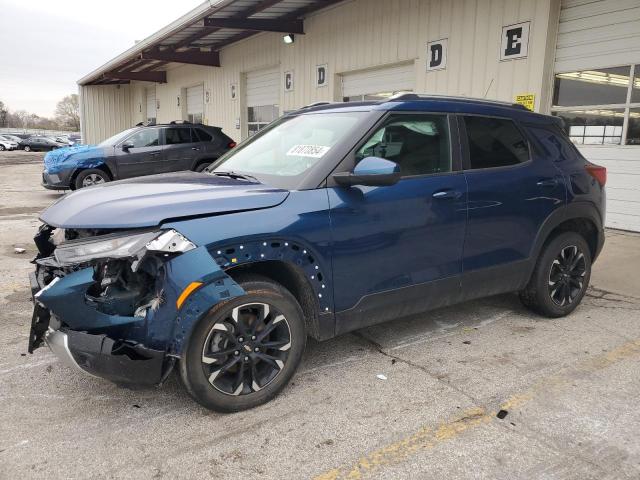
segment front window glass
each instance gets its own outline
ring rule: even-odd
[[[392,115],[380,129],[376,131],[364,145],[356,152],[356,162],[371,156],[383,158],[398,163],[403,176],[425,175],[451,171],[451,159],[448,124],[446,115],[417,114],[413,115]]]
[[[97,145],[100,147],[113,146],[136,130],[135,128],[131,128],[114,135],[108,138],[102,142]]]
[[[334,113],[308,114],[285,118],[262,134],[248,141],[231,151],[212,167],[213,172],[234,172],[250,174],[258,178],[271,176],[278,177],[296,177],[305,173],[324,158],[339,141],[349,136],[365,112],[342,112]]]
[[[126,140],[126,143],[131,144],[133,148],[138,148],[158,146],[159,144],[159,130],[156,128],[147,128],[140,131],[134,134]]]
[[[509,166],[528,161],[529,157],[528,144],[516,126],[511,120],[486,117],[465,117],[464,120],[466,128],[469,148],[470,169],[482,169]]]

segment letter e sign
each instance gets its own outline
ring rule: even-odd
[[[428,71],[441,70],[446,68],[448,38],[438,40],[427,43],[427,55],[426,70]]]
[[[502,27],[502,34],[500,56],[500,61],[520,58],[526,58],[528,54],[528,48],[530,25],[530,21]]]

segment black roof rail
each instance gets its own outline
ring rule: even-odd
[[[174,120],[168,123],[168,124],[172,125],[181,124],[191,124],[193,123],[187,120]]]
[[[156,125],[155,122],[140,122],[135,125],[137,127],[150,126],[154,126]]]
[[[311,104],[306,105],[300,108],[299,110],[316,107],[318,106],[329,105],[336,102],[322,101],[318,101],[320,102],[315,102]]]
[[[477,103],[483,103],[502,106],[506,106],[521,109],[528,110],[525,106],[517,103],[481,98],[458,96],[437,95],[412,93],[402,93],[393,96],[382,102],[390,102],[400,100],[450,100]]]

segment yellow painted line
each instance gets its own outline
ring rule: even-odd
[[[490,422],[494,419],[497,412],[490,412],[481,407],[476,407],[465,411],[461,416],[450,421],[441,423],[435,428],[424,426],[409,436],[380,448],[359,458],[353,465],[344,466],[332,469],[315,477],[314,480],[359,480],[364,477],[368,477],[386,466],[397,464],[425,450],[433,448],[446,441],[453,440],[465,432]],[[523,393],[515,395],[503,402],[499,408],[506,410],[513,410],[523,406],[534,398],[540,391],[564,385],[572,378],[566,374],[577,372],[593,372],[606,368],[623,360],[640,354],[640,339],[637,339],[599,356],[590,358],[572,368],[570,367],[563,373],[547,377]]]

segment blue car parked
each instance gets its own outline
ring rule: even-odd
[[[404,94],[388,101],[310,106],[284,116],[203,171],[157,175],[99,185],[69,194],[41,213],[42,226],[35,240],[39,250],[31,280],[35,306],[29,343],[30,352],[44,343],[73,366],[113,381],[161,384],[175,366],[188,392],[206,408],[234,412],[267,402],[286,386],[300,362],[307,337],[323,340],[373,324],[488,295],[517,291],[526,306],[548,317],[566,316],[578,306],[589,284],[592,263],[602,250],[606,170],[585,160],[563,132],[560,119],[527,111],[520,106],[480,100]]]

